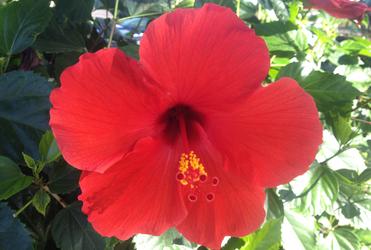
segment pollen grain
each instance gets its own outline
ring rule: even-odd
[[[177,175],[177,179],[181,184],[185,186],[189,186],[192,190],[193,189],[198,186],[198,182],[202,181],[203,180],[207,177],[207,173],[204,166],[201,162],[199,157],[193,152],[195,151],[191,151],[188,153],[182,153],[182,154],[179,161],[179,171]]]

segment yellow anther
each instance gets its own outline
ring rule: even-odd
[[[191,189],[192,188],[194,188],[198,185],[196,185],[200,180],[200,176],[207,176],[207,171],[206,173],[205,168],[203,165],[200,161],[200,160],[194,152],[195,151],[191,151],[187,154],[182,152],[182,154],[179,161],[179,171],[177,177],[177,178],[181,184],[185,186],[189,185]]]

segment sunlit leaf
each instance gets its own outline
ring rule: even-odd
[[[335,174],[331,170],[324,166],[314,166],[305,174],[296,178],[294,181],[290,182],[292,188],[296,195],[303,195],[299,198],[295,199],[295,204],[298,209],[303,213],[309,213],[315,215],[319,215],[326,210],[331,211],[334,204],[338,196],[339,190],[339,184]]]
[[[281,231],[282,217],[277,219],[269,220],[262,227],[262,228],[251,234],[243,238],[245,245],[240,250],[278,250],[281,245],[281,238],[280,229]]]
[[[160,250],[164,249],[171,250],[179,250],[196,249],[196,245],[193,245],[184,238],[174,229],[170,229],[160,236],[153,236],[149,235],[141,234],[136,235],[133,239],[133,241],[137,250],[145,250],[149,249],[156,250]]]
[[[319,249],[348,250],[356,250],[360,249],[360,243],[358,238],[350,229],[346,228],[336,228],[335,230],[331,230],[327,235],[320,238],[319,243]]]
[[[312,250],[316,244],[315,237],[315,221],[314,217],[308,216],[286,209],[285,210],[285,216],[282,225],[281,233],[283,249],[288,250]]]

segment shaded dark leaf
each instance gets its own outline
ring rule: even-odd
[[[46,79],[31,72],[14,71],[0,76],[0,154],[3,154],[21,162],[23,158],[21,152],[25,152],[33,158],[38,160],[38,144],[42,135],[48,128],[50,103],[49,98],[51,87]]]
[[[10,55],[19,53],[34,43],[36,36],[44,30],[48,23],[52,15],[48,0],[23,0],[21,1],[13,1],[2,8],[0,8],[0,53]]]
[[[68,193],[74,190],[78,187],[78,183],[80,175],[80,172],[74,168],[68,165],[59,165],[55,166],[49,167],[46,169],[49,179],[49,180],[47,184],[51,191],[58,194]]]
[[[86,216],[81,211],[81,203],[77,202],[72,204],[66,208],[62,210],[57,214],[52,223],[52,235],[55,242],[60,249],[64,250],[100,250],[105,248],[105,242],[103,238],[96,233],[88,221]]]
[[[39,35],[35,43],[34,47],[41,52],[54,53],[58,53],[76,51],[81,51],[85,49],[85,42],[82,36],[79,31],[71,26],[65,25],[60,24],[53,19],[52,21],[43,33]]]
[[[28,232],[26,231],[25,227],[18,219],[13,217],[13,213],[11,209],[4,203],[0,203],[0,250],[32,250],[32,242]]]
[[[95,0],[78,0],[80,1],[72,0],[59,0],[56,4],[56,15],[59,20],[63,21],[65,18],[73,22],[83,22],[89,19],[91,19],[91,13],[93,9]]]
[[[32,177],[26,176],[21,172],[17,164],[12,161],[6,157],[0,156],[0,200],[8,199],[8,198],[29,186],[32,182]]]

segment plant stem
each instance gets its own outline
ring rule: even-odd
[[[323,161],[318,164],[322,165],[326,163],[340,154],[349,149],[349,147],[347,146],[343,146],[345,147],[340,148],[335,154]]]
[[[4,66],[2,70],[2,73],[6,73],[8,67],[10,62],[11,56],[10,54],[9,56],[7,56]]]
[[[324,172],[323,170],[314,182],[313,182],[311,186],[300,194],[295,197],[295,199],[300,198],[308,194],[316,185],[320,179],[324,174]]]
[[[23,212],[26,208],[32,204],[32,200],[34,199],[29,200],[23,207],[22,207],[12,216],[16,217]]]
[[[115,4],[114,13],[113,17],[111,30],[108,44],[108,48],[110,48],[112,44],[112,41],[116,26],[117,19],[118,9],[119,0],[115,0]]]
[[[48,187],[49,186],[43,185],[42,186],[43,190],[44,190],[52,196],[63,208],[66,208],[68,205],[64,202],[60,196],[52,192],[51,191]]]
[[[371,122],[369,121],[364,120],[356,118],[354,118],[352,117],[351,119],[356,121],[370,125],[371,125]]]
[[[150,12],[152,13],[147,13],[135,15],[130,16],[119,19],[117,20],[120,22],[124,21],[125,20],[139,17],[143,17],[152,16],[164,14],[161,12]]]
[[[239,18],[240,16],[240,0],[237,0],[236,3],[236,14]]]

